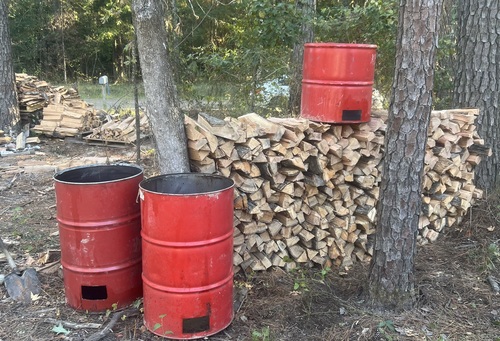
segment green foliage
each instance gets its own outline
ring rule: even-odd
[[[349,6],[345,6],[341,2],[325,3],[319,9],[319,15],[316,24],[316,40],[326,42],[369,44],[375,44],[378,46],[377,51],[377,57],[375,73],[375,87],[387,97],[390,91],[394,72],[395,47],[398,13],[398,0],[368,0],[360,3],[351,1]]]
[[[490,243],[487,248],[486,250],[485,259],[486,267],[488,270],[492,270],[496,268],[496,264],[500,258],[500,250],[497,244],[495,243]]]
[[[300,268],[296,268],[291,271],[291,273],[294,279],[293,290],[295,291],[304,292],[308,292],[309,290],[309,284],[310,278],[308,274],[302,269]]]
[[[393,340],[392,336],[389,334],[395,332],[395,329],[393,321],[389,320],[385,320],[387,321],[383,321],[378,324],[377,329],[379,332],[386,340],[391,341]]]
[[[127,69],[125,64],[124,47],[133,38],[133,29],[131,21],[130,0],[41,0],[37,1],[27,0],[11,0],[9,11],[11,34],[13,46],[14,61],[16,72],[26,72],[54,80],[61,79],[65,61],[69,76],[74,79],[81,78],[96,77],[105,73],[116,79],[124,78],[124,73]]]
[[[52,331],[56,333],[56,335],[62,334],[66,335],[70,334],[70,331],[66,330],[60,322],[58,325],[53,327],[52,330]]]
[[[469,251],[469,256],[478,266],[481,270],[486,272],[490,272],[496,269],[497,265],[500,260],[500,248],[496,242],[493,242],[487,245],[479,245]]]
[[[286,96],[276,103],[260,103],[258,89],[264,82],[280,78],[293,72],[289,64],[293,46],[299,39],[302,25],[312,23],[315,29],[315,40],[325,42],[368,43],[378,45],[375,86],[388,99],[394,71],[395,44],[399,6],[397,0],[328,0],[317,3],[316,13],[307,16],[299,7],[301,3],[293,0],[263,1],[259,0],[219,1],[200,0],[195,2],[189,1],[166,1],[166,26],[170,36],[168,41],[178,87],[183,97],[217,109],[228,108],[236,114],[253,111],[263,114],[281,115],[286,106]],[[132,62],[130,43],[133,39],[131,0],[11,0],[9,8],[10,24],[16,72],[26,72],[54,82],[62,80],[65,64],[70,80],[96,80],[99,75],[107,74],[112,82],[130,79]],[[452,5],[448,10],[438,50],[435,86],[435,104],[436,108],[451,107],[452,102],[456,12]]]
[[[270,330],[269,326],[265,326],[267,327],[263,327],[260,331],[256,330],[252,331],[252,341],[269,341],[271,340],[270,335]]]

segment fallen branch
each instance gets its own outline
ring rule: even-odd
[[[500,288],[499,284],[497,280],[491,276],[488,276],[487,279],[490,285],[495,293],[499,293],[500,292]]]
[[[98,341],[104,338],[113,331],[112,330],[112,329],[120,319],[124,316],[132,316],[138,313],[136,312],[138,311],[127,309],[129,310],[125,310],[114,313],[113,316],[108,324],[100,331],[95,333],[84,339],[84,341]]]
[[[1,188],[0,187],[0,191],[4,191],[10,189],[13,185],[15,181],[16,181],[19,174],[20,173],[16,173],[9,183],[5,186]]]
[[[100,328],[103,326],[101,324],[95,323],[75,323],[67,321],[59,320],[51,318],[47,318],[44,320],[47,324],[48,323],[59,325],[60,324],[64,327],[70,328],[73,329],[88,329],[90,328],[95,329]]]

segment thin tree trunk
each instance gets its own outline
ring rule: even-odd
[[[64,32],[65,28],[65,15],[63,5],[64,7],[64,3],[62,0],[60,4],[61,25],[61,37],[62,55],[63,69],[64,83],[67,84],[67,67],[66,60],[65,41],[65,36]]]
[[[486,190],[493,190],[498,184],[500,180],[500,4],[498,0],[460,0],[459,5],[458,61],[455,82],[455,93],[454,102],[457,107],[476,107],[480,109],[480,114],[477,121],[478,130],[480,137],[485,139],[485,143],[491,147],[493,152],[492,156],[483,160],[476,169],[477,178],[476,182],[478,186]]]
[[[134,87],[134,99],[135,117],[136,139],[136,162],[139,166],[141,163],[141,136],[140,115],[138,93],[138,82],[137,67],[138,63],[137,56],[137,40],[135,36],[132,45],[132,79]]]
[[[414,263],[419,216],[421,209],[421,186],[428,126],[431,109],[435,54],[437,43],[439,16],[441,9],[442,0],[401,0],[400,4],[399,25],[397,41],[396,68],[386,133],[383,169],[374,252],[369,274],[368,288],[369,300],[374,308],[396,310],[411,308],[416,296],[415,290]]]
[[[183,120],[183,116],[179,108],[176,90],[168,52],[167,35],[165,26],[162,6],[160,1],[140,0],[133,0],[132,4],[134,25],[136,33],[139,55],[147,102],[147,106],[154,136],[156,141],[160,170],[164,174],[168,173],[189,172],[189,166],[186,137]]]
[[[7,131],[10,129],[19,129],[18,125],[20,118],[17,95],[15,81],[15,75],[13,67],[11,41],[8,20],[8,6],[6,1],[1,1],[0,4],[0,129]]]
[[[290,90],[288,107],[289,111],[292,115],[296,115],[300,113],[301,99],[301,91],[302,87],[301,83],[302,79],[303,64],[304,44],[313,41],[314,37],[314,33],[312,19],[316,10],[316,0],[297,0],[297,7],[302,11],[303,15],[304,21],[301,27],[300,37],[297,43],[294,45],[290,64],[291,66],[290,81],[289,88]]]

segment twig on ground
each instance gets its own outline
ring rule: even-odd
[[[5,186],[1,188],[0,187],[0,191],[2,191],[10,189],[13,185],[15,181],[16,181],[18,176],[21,173],[16,173],[9,183]]]
[[[60,324],[64,327],[70,328],[73,329],[87,329],[91,328],[94,329],[101,328],[103,324],[93,323],[77,323],[49,318],[47,318],[43,320],[47,323]]]
[[[495,293],[500,293],[500,286],[497,280],[490,275],[490,276],[487,277],[487,279],[490,285]]]
[[[109,323],[101,330],[100,331],[95,333],[84,339],[84,341],[98,341],[102,339],[112,332],[112,329],[120,319],[124,316],[133,316],[137,314],[137,311],[134,309],[129,309],[120,311],[114,313]]]

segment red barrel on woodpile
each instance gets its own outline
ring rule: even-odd
[[[140,185],[140,193],[142,229],[144,305],[144,322],[146,327],[155,334],[174,339],[190,339],[199,338],[214,334],[224,329],[231,323],[233,316],[233,192],[234,181],[221,176],[197,173],[163,175],[144,180]]]
[[[370,117],[376,53],[377,45],[359,44],[319,43],[309,43],[304,45],[303,73],[301,103],[301,117],[315,121],[331,123],[353,123],[368,122]]]
[[[143,178],[143,170],[137,166],[121,164],[119,165],[95,165],[71,168],[57,173],[54,177],[61,250],[61,262],[63,269],[65,294],[68,305],[78,310],[99,311],[127,306],[142,295],[140,217],[140,208],[137,198],[140,183]]]

